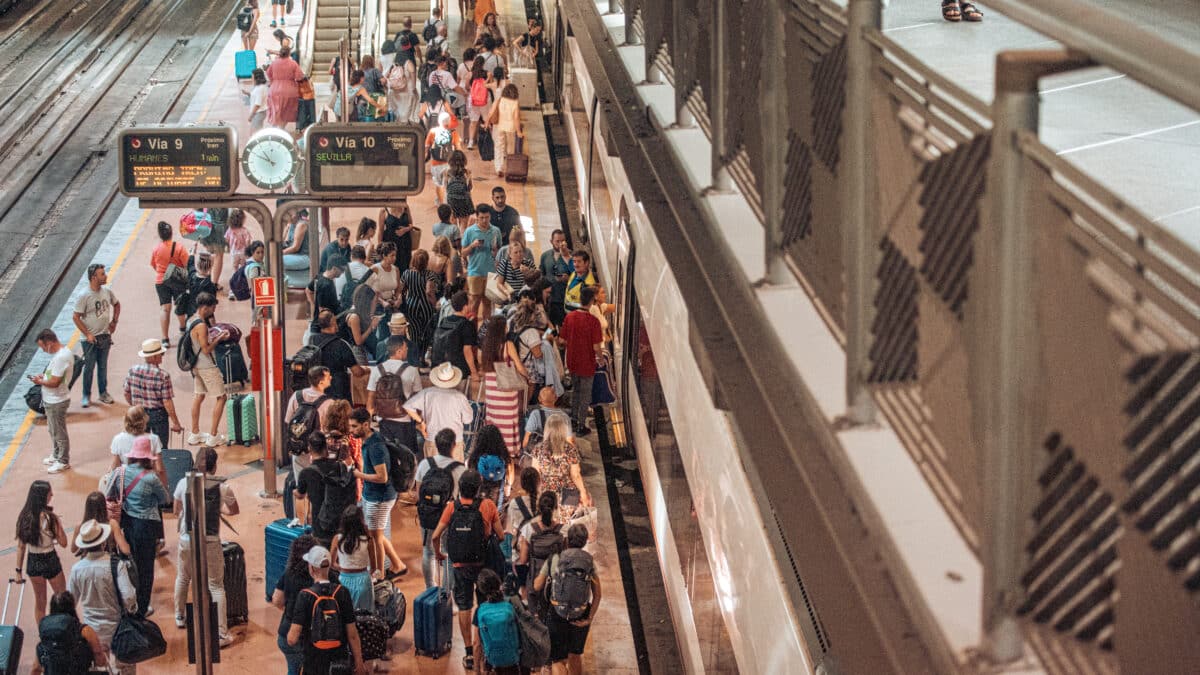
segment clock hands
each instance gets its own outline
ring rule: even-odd
[[[269,158],[269,156],[264,153],[252,153],[264,160],[268,162],[273,168],[277,164]]]

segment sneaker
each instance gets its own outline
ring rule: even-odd
[[[149,606],[143,616],[147,618],[153,615],[155,611],[155,609],[153,606]]]
[[[57,474],[62,472],[70,468],[69,464],[56,461],[47,468],[47,472],[51,474]]]
[[[473,141],[470,141],[468,144],[467,149],[474,149],[475,145]]]
[[[206,435],[206,439],[204,441],[204,445],[211,448],[228,443],[225,435],[221,434],[213,435]]]
[[[90,405],[90,396],[84,395],[81,400],[81,408],[88,408]]]
[[[57,463],[57,459],[53,456],[46,456],[42,461],[43,465],[49,466]]]
[[[114,399],[106,392],[100,394],[98,398],[101,403],[108,405],[114,404]]]
[[[270,27],[275,28],[273,27],[277,27],[277,22],[273,20],[270,24]]]
[[[223,649],[233,644],[235,640],[234,635],[228,635],[219,636],[219,647]]]
[[[188,445],[199,445],[205,443],[208,438],[208,434],[202,434],[192,433],[187,436],[186,443]]]
[[[177,628],[182,629],[186,627],[185,618],[181,615],[176,614],[175,617],[175,624]]]
[[[170,342],[168,337],[165,337],[161,338],[161,343],[164,349],[168,349],[170,346]]]
[[[232,292],[228,294],[228,300],[232,302],[237,300],[235,296]]]

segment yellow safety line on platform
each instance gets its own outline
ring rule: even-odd
[[[0,479],[2,479],[13,462],[20,447],[24,444],[32,430],[37,414],[31,410],[26,415],[0,459]],[[109,286],[112,282],[128,255],[141,230],[149,218],[151,210],[145,209],[127,238],[113,263],[109,268]],[[234,69],[234,65],[230,65],[221,81],[216,92],[211,96],[196,121],[203,122],[207,117],[213,105],[223,91],[228,77]],[[73,350],[81,337],[77,327],[66,344],[67,348]]]

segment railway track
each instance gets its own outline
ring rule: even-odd
[[[11,368],[36,349],[29,344],[34,329],[50,324],[114,219],[117,204],[115,142],[116,131],[134,122],[145,124],[171,121],[183,114],[181,103],[196,89],[233,30],[234,6],[185,0],[128,2],[92,0],[63,13],[54,9],[56,2],[41,2],[18,17],[21,5],[0,17],[0,66],[13,54],[37,52],[31,41],[45,41],[50,34],[64,38],[48,53],[44,48],[33,68],[14,73],[12,68],[0,70],[0,161],[7,170],[0,179],[0,303],[6,320],[0,323],[0,396],[15,384],[20,375]],[[32,96],[19,95],[31,87],[38,91]],[[59,32],[47,31],[46,22],[54,24]]]

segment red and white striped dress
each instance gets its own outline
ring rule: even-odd
[[[519,452],[520,441],[521,391],[501,389],[498,385],[495,371],[484,373],[486,410],[486,421],[498,428],[510,453],[514,454]],[[508,355],[506,351],[505,356],[507,361]]]

